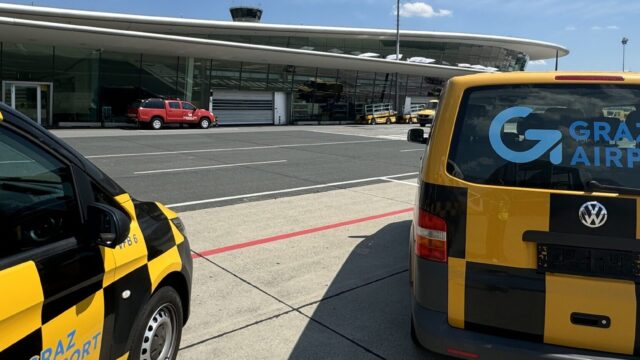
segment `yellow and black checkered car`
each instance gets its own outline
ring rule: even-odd
[[[633,358],[640,355],[640,225],[638,221],[640,188],[640,76],[630,74],[511,73],[507,74],[484,74],[454,78],[448,82],[427,146],[411,236],[412,336],[422,345],[434,351],[461,358],[526,359],[544,358],[571,359]],[[421,129],[414,129],[408,138],[421,142]],[[609,117],[611,113],[622,113],[625,117]]]
[[[22,115],[0,103],[0,359],[22,360],[91,359],[155,359],[160,354],[169,359],[177,352],[182,327],[188,318],[192,272],[192,259],[182,223],[175,213],[160,204],[134,200],[120,187],[74,150]]]

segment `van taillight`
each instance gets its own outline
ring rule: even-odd
[[[414,228],[415,238],[415,248],[417,256],[428,260],[440,262],[447,262],[447,241],[446,237],[447,231],[447,226],[445,220],[421,209],[419,212],[418,225]]]

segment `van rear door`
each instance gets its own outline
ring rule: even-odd
[[[465,244],[448,244],[462,250],[449,254],[449,323],[453,326],[486,333],[559,345],[626,354],[640,355],[640,323],[638,313],[640,270],[640,232],[638,224],[638,197],[640,185],[640,112],[633,111],[624,119],[604,116],[603,108],[636,106],[640,99],[640,86],[604,84],[553,84],[540,85],[514,85],[468,88],[462,99],[449,152],[447,172],[459,186],[467,191]]]

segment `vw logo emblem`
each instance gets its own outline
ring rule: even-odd
[[[588,202],[581,206],[579,213],[579,217],[582,223],[586,226],[592,228],[597,228],[603,226],[606,222],[608,218],[608,214],[606,209],[603,205],[595,201],[591,201],[593,202]]]

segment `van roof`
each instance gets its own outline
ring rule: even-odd
[[[573,71],[571,72],[519,72],[497,73],[485,73],[455,77],[450,80],[451,83],[465,87],[493,85],[523,84],[540,83],[609,83],[626,84],[631,83],[636,84],[640,84],[640,73],[618,72],[579,72]],[[559,80],[558,77],[565,77],[565,80]]]

